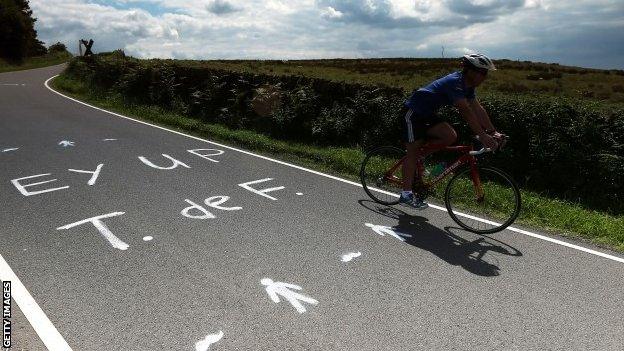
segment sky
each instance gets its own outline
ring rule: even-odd
[[[526,60],[592,68],[624,69],[624,0],[314,0],[29,0],[39,38],[48,45],[61,41],[73,52],[78,52],[78,39],[94,39],[93,52],[122,49],[129,55],[142,58],[218,59],[311,59],[334,58],[423,57],[459,57],[467,53],[480,52],[494,59]]]

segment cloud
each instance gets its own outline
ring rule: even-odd
[[[207,6],[206,4],[206,9],[210,12],[219,15],[227,14],[235,12],[240,11],[241,9],[234,6],[229,2],[226,0],[212,0]]]
[[[322,16],[326,18],[333,19],[338,19],[343,17],[343,13],[342,12],[337,10],[330,6],[327,7],[321,11]]]
[[[591,67],[624,68],[621,34],[624,30],[624,0],[577,0],[573,2],[552,0],[248,0],[189,1],[185,0],[65,0],[58,2],[31,0],[39,38],[48,45],[60,40],[76,52],[78,39],[94,38],[94,52],[123,49],[129,54],[141,57],[162,57],[206,59],[239,58],[279,59],[389,57],[439,57],[443,45],[446,57],[462,55],[466,50],[484,52],[491,57],[553,62]]]
[[[504,14],[508,15],[518,9],[523,7],[525,3],[525,0],[443,0],[448,6],[449,10],[455,13],[468,16],[474,19],[492,19],[501,15]]]
[[[419,18],[413,17],[395,17],[391,1],[387,0],[317,0],[317,6],[322,9],[321,13],[324,18],[338,22],[362,24],[368,26],[388,28],[399,27],[419,27],[424,24]]]
[[[64,42],[70,50],[77,47],[78,40],[82,38],[94,38],[94,51],[108,51],[123,47],[127,44],[147,37],[166,42],[178,39],[177,29],[159,20],[146,11],[139,9],[131,9],[121,10],[108,6],[83,2],[76,0],[68,0],[60,3],[50,4],[46,2],[34,0],[30,4],[37,18],[36,27],[40,39],[49,44],[58,41]]]
[[[478,23],[460,30],[435,34],[427,38],[428,43],[444,43],[450,55],[460,56],[465,50],[483,52],[493,57],[548,62],[555,62],[563,64],[597,68],[624,68],[621,58],[624,54],[620,33],[624,32],[624,21],[619,14],[624,13],[624,3],[616,1],[604,0],[598,4],[592,1],[580,1],[576,3],[541,0],[533,3],[511,16],[502,16],[497,20],[485,23]]]
[[[471,24],[489,22],[493,21],[503,16],[508,16],[512,14],[516,11],[523,8],[525,4],[525,0],[443,0],[447,5],[449,10],[453,13],[461,16],[465,26]]]
[[[425,0],[407,1],[397,0],[393,1],[387,0],[318,0],[317,5],[322,8],[323,17],[339,22],[361,24],[373,27],[390,28],[417,28],[435,26],[439,26],[455,28],[463,28],[475,23],[490,22],[502,16],[509,15],[515,11],[524,7],[526,0],[449,0],[435,1]],[[529,0],[534,2],[539,0]]]

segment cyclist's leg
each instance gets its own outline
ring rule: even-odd
[[[429,153],[423,153],[418,150],[426,143],[430,143],[445,146],[453,145],[457,138],[457,134],[452,126],[436,115],[426,118],[422,118],[416,120],[412,119],[412,124],[407,126],[412,128],[412,139],[408,135],[406,141],[407,157],[403,165],[403,190],[408,191],[412,189],[412,185],[414,180],[417,157],[425,157]],[[409,142],[414,139],[418,140]]]
[[[457,139],[457,133],[449,123],[441,121],[439,121],[436,123],[431,125],[427,130],[427,138],[430,143],[434,143],[440,145],[449,146],[453,144]]]
[[[416,165],[418,149],[425,143],[425,132],[418,125],[418,120],[413,117],[413,110],[405,108],[401,110],[403,120],[404,130],[403,140],[407,151],[407,156],[402,165],[403,185],[403,191],[411,191],[416,169]]]
[[[418,151],[425,143],[425,139],[421,139],[410,143],[406,141],[405,145],[407,152],[407,156],[403,163],[403,167],[402,171],[403,175],[403,191],[412,191],[412,186],[416,171],[416,164],[418,155]]]
[[[404,138],[407,154],[402,166],[403,176],[403,190],[401,194],[399,202],[404,205],[411,207],[418,210],[423,210],[429,206],[417,195],[412,193],[412,187],[416,173],[416,165],[419,154],[419,150],[426,141],[426,128],[423,124],[423,119],[413,116],[413,113],[410,109],[405,115],[406,132]]]

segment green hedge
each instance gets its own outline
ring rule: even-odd
[[[380,144],[394,144],[399,142],[402,129],[397,113],[408,92],[395,88],[349,84],[300,76],[284,76],[262,75],[184,66],[172,60],[139,60],[125,56],[120,50],[112,53],[97,55],[88,60],[75,59],[70,62],[66,73],[87,83],[97,92],[123,97],[127,102],[157,105],[211,123],[219,123],[235,128],[255,130],[277,138],[319,145],[371,147]],[[497,127],[511,136],[508,151],[489,157],[488,161],[508,171],[525,188],[545,193],[551,196],[579,202],[588,207],[616,214],[624,214],[624,148],[624,112],[622,108],[610,110],[598,104],[540,96],[516,98],[499,95],[487,95],[480,99]],[[267,84],[278,88],[281,92],[281,104],[270,114],[263,117],[253,111],[251,104],[256,89]],[[457,127],[463,136],[470,136],[469,130],[453,108],[445,108],[440,114]]]

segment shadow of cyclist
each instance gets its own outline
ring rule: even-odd
[[[412,236],[405,238],[405,243],[428,251],[452,265],[460,266],[474,274],[482,276],[498,276],[500,269],[495,263],[486,261],[484,257],[487,252],[495,252],[501,254],[513,256],[522,256],[521,252],[514,248],[490,237],[481,236],[475,240],[470,240],[465,238],[476,234],[465,232],[459,228],[445,227],[444,230],[429,224],[427,218],[419,216],[410,215],[399,209],[378,204],[368,200],[360,200],[359,203],[364,207],[379,214],[398,220],[398,224],[392,227],[394,231]],[[452,233],[451,229],[457,230],[457,234]]]

